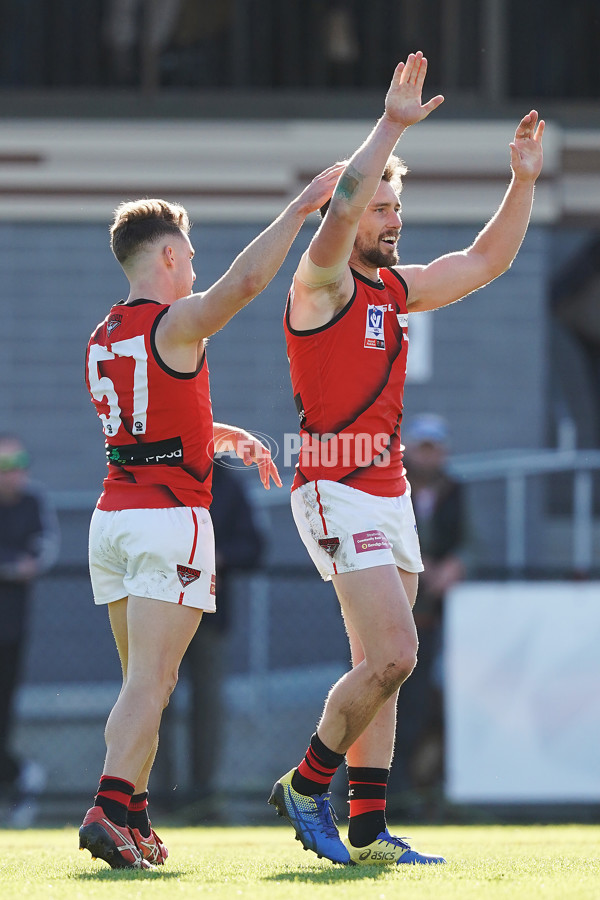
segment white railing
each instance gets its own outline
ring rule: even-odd
[[[458,456],[450,459],[449,468],[453,475],[466,482],[505,481],[506,539],[506,566],[509,571],[519,571],[525,569],[527,558],[526,521],[528,497],[528,479],[553,472],[573,472],[572,539],[572,571],[587,572],[593,567],[593,472],[600,469],[600,450],[541,450],[519,450]]]

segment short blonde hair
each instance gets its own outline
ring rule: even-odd
[[[123,265],[145,245],[154,241],[165,235],[188,234],[191,226],[188,214],[183,206],[160,199],[144,199],[122,202],[114,211],[113,221],[110,227],[110,246],[117,260]]]

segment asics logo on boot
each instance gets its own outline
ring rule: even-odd
[[[368,849],[359,854],[359,860],[363,861],[367,859],[378,860],[388,860],[392,861],[396,858],[394,852],[378,850],[370,851],[372,850]]]

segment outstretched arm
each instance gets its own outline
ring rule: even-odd
[[[535,182],[541,171],[543,162],[542,140],[545,124],[543,120],[538,121],[538,113],[534,109],[522,119],[517,128],[514,141],[510,143],[512,176],[510,184],[499,208],[469,248],[463,251],[446,255],[425,266],[403,266],[399,267],[409,287],[408,302],[410,312],[434,309],[456,301],[493,280],[509,268],[519,249],[528,227],[532,208]]]
[[[319,174],[287,207],[274,222],[251,242],[237,257],[226,273],[207,291],[177,300],[159,325],[161,348],[197,343],[221,329],[233,316],[267,286],[281,266],[306,217],[329,199],[344,166],[336,165]]]
[[[398,64],[385,99],[385,112],[367,139],[352,156],[341,176],[333,195],[329,209],[321,227],[311,242],[310,251],[311,259],[319,266],[332,266],[341,256],[350,257],[359,220],[378,187],[386,164],[403,131],[424,119],[443,102],[444,98],[439,95],[423,105],[420,100],[427,71],[427,61],[419,49],[419,53],[411,53],[407,60]]]
[[[399,138],[406,128],[424,119],[443,102],[443,97],[438,95],[425,104],[420,101],[427,69],[427,60],[420,51],[408,56],[406,63],[400,62],[396,68],[385,101],[385,112],[369,136],[348,162],[335,189],[327,214],[319,230],[311,242],[309,253],[311,261],[319,267],[330,267],[341,261],[348,262],[356,235],[359,219],[377,190],[386,164]]]
[[[366,140],[351,157],[338,182],[325,218],[302,258],[294,280],[290,318],[293,328],[308,329],[325,324],[349,299],[353,290],[353,279],[348,265],[356,237],[360,219],[378,189],[386,165],[400,136],[407,127],[424,119],[444,101],[440,94],[422,105],[421,96],[427,69],[427,61],[420,50],[397,65],[385,101],[385,112]]]

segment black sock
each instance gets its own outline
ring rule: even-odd
[[[102,776],[100,782],[97,794],[95,798],[95,805],[100,806],[107,817],[115,824],[122,827],[127,824],[127,813],[130,800],[135,788],[133,784],[125,780],[108,776]]]
[[[305,756],[294,773],[291,783],[294,790],[304,795],[325,794],[329,789],[330,783],[337,769],[344,760],[344,754],[337,753],[329,749],[320,739],[316,732],[312,737]]]
[[[348,840],[354,847],[364,847],[376,840],[379,834],[387,829],[385,811],[387,786],[389,775],[389,769],[383,769],[367,767],[348,767],[349,797],[350,814],[348,830]]]
[[[148,791],[136,794],[131,797],[127,814],[127,826],[138,829],[143,837],[149,837],[151,830],[148,812]]]

